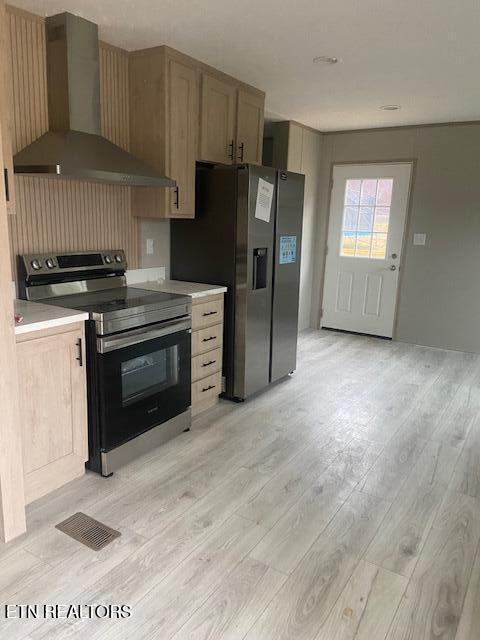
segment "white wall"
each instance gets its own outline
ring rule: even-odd
[[[351,132],[325,135],[320,175],[320,194],[313,290],[314,297],[313,308],[318,322],[322,289],[328,214],[328,198],[331,167],[335,162],[376,162],[402,160],[416,160],[416,167],[411,196],[411,206],[403,257],[395,338],[412,343],[480,353],[480,123]],[[413,246],[413,233],[426,233],[426,246]]]
[[[312,292],[315,264],[316,227],[318,215],[318,196],[322,143],[322,136],[314,131],[295,125],[291,125],[291,137],[297,137],[296,130],[300,130],[302,140],[300,160],[297,164],[298,168],[294,169],[290,168],[290,151],[297,153],[299,145],[289,148],[289,170],[295,170],[305,175],[305,188],[302,241],[299,305],[299,331],[314,326],[315,319],[312,306]]]
[[[167,280],[170,276],[170,220],[166,219],[142,219],[140,227],[140,241],[141,245],[139,254],[140,258],[140,268],[160,267],[165,267]],[[153,254],[147,254],[146,249],[146,243],[147,239],[153,240]]]
[[[299,331],[316,325],[316,310],[312,305],[312,290],[314,279],[316,239],[316,228],[318,216],[320,170],[323,136],[318,132],[294,122],[271,123],[270,134],[273,138],[273,166],[304,174],[305,178],[305,191],[303,221],[299,302]]]

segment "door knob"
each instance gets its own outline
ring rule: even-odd
[[[398,257],[396,253],[392,253],[392,259],[396,259]]]
[[[390,268],[391,271],[396,271],[397,267],[395,265],[391,265]]]

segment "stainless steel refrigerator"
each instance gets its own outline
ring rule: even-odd
[[[194,220],[171,220],[171,277],[175,279],[224,285],[228,288],[225,300],[223,369],[225,397],[236,400],[243,400],[294,371],[296,367],[299,287],[304,181],[303,175],[255,165],[217,166],[198,166],[196,178],[196,215]]]

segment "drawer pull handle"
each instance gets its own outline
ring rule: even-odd
[[[209,311],[211,312],[207,312],[203,313],[203,315],[204,317],[214,315],[218,313],[217,311]]]
[[[210,385],[207,387],[202,389],[202,392],[206,392],[210,390],[215,388],[216,385]]]
[[[208,362],[204,363],[200,366],[205,367],[206,367],[211,365],[217,362],[215,361],[217,360],[211,360]]]
[[[216,336],[212,336],[208,338],[205,338],[201,341],[203,342],[207,342],[213,340],[217,339],[216,338]]]

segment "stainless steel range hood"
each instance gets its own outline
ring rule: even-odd
[[[162,175],[101,135],[98,28],[96,24],[68,13],[62,13],[46,19],[48,104],[49,110],[49,131],[14,156],[14,172],[19,174],[145,186],[174,187],[175,181]]]

